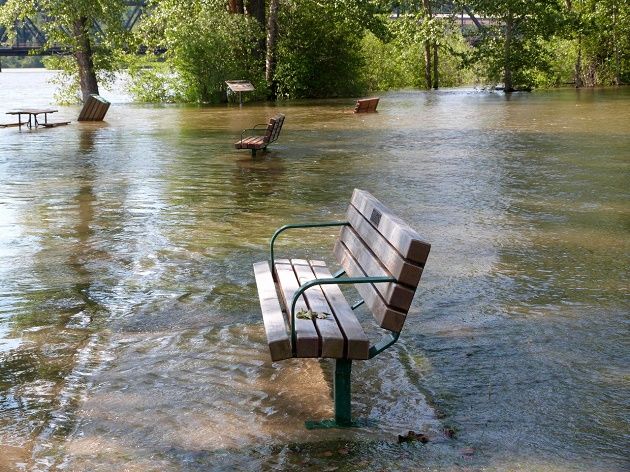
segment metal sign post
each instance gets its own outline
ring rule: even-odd
[[[250,92],[255,90],[254,86],[249,81],[243,80],[232,80],[228,81],[225,81],[228,87],[231,92],[238,92],[239,96],[239,106],[242,106],[242,92]]]

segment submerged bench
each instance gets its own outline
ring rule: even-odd
[[[83,106],[78,118],[78,121],[102,121],[110,106],[110,102],[95,94],[91,94],[86,101]]]
[[[351,401],[350,378],[352,361],[373,358],[395,343],[403,326],[431,247],[411,228],[368,192],[355,188],[346,215],[347,221],[323,223],[290,224],[278,228],[270,240],[270,261],[254,263],[254,271],[267,339],[273,362],[291,358],[335,358],[334,393],[335,419],[316,422],[310,421],[306,423],[307,428],[356,426],[351,417]],[[341,230],[333,252],[342,268],[332,275],[324,262],[300,259],[275,259],[274,244],[279,234],[290,229],[340,226]],[[367,306],[378,325],[386,331],[382,339],[372,346],[353,310],[363,304]],[[362,299],[350,306],[338,286],[343,284],[354,284]]]
[[[374,98],[362,99],[357,100],[354,111],[354,113],[376,112],[377,107],[380,99],[377,97]]]
[[[245,129],[241,134],[241,139],[235,143],[235,149],[250,149],[252,152],[252,156],[256,156],[256,151],[261,149],[266,150],[267,146],[278,139],[285,118],[285,114],[278,114],[270,119],[268,124],[258,124],[253,127],[255,128]],[[257,128],[264,126],[267,128]]]

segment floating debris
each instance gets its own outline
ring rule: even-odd
[[[408,431],[407,435],[398,435],[398,444],[402,443],[419,441],[424,444],[429,442],[429,437],[425,434],[421,433],[417,433],[413,431]]]
[[[306,319],[310,320],[317,319],[327,319],[330,315],[329,313],[321,312],[317,312],[309,310],[302,309],[296,313],[296,317],[299,319]]]

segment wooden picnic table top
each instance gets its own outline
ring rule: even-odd
[[[58,112],[58,109],[48,108],[22,108],[20,109],[12,110],[5,113],[10,115],[25,114],[32,114],[34,115],[41,114]]]

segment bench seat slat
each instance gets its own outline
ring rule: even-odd
[[[364,300],[366,304],[372,312],[374,318],[380,326],[391,331],[400,332],[404,324],[406,313],[389,306],[385,302],[373,284],[354,284],[355,287]],[[334,249],[334,253],[337,259],[350,277],[365,277],[368,275],[363,271],[358,263],[344,244],[338,240],[335,245]]]
[[[269,265],[266,261],[254,264],[254,269],[255,277],[263,319],[264,326],[271,355],[272,362],[290,358],[292,357],[290,338],[287,328],[286,321],[284,316],[278,299],[275,285]]]
[[[320,313],[329,313],[332,315],[325,319],[315,319],[314,321],[321,339],[321,353],[320,357],[331,358],[343,358],[344,354],[344,339],[332,311],[319,285],[309,289],[304,293],[310,310]],[[291,261],[296,274],[301,285],[316,278],[307,260],[293,259]]]
[[[340,289],[338,285],[322,285],[321,287],[343,333],[347,343],[345,356],[349,359],[367,359],[369,351],[369,340],[353,311]],[[317,278],[331,278],[332,275],[324,262],[320,261],[310,261],[311,266]]]
[[[320,352],[319,337],[313,321],[302,319],[296,317],[295,322],[296,340],[296,344],[295,348],[297,357],[318,357]],[[294,271],[289,260],[283,259],[278,259],[275,264],[275,268],[286,313],[289,315],[291,307],[292,298],[295,292],[300,288]],[[307,306],[303,296],[301,296],[296,304],[296,313],[301,310],[308,310]]]

